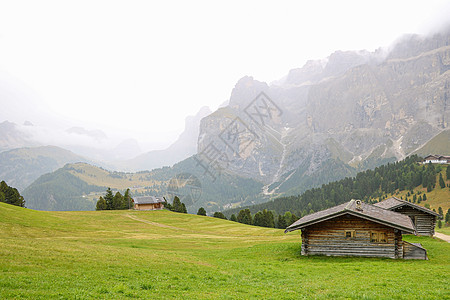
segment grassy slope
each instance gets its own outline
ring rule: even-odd
[[[86,182],[91,185],[102,186],[107,186],[116,189],[123,190],[133,186],[149,186],[155,183],[161,183],[158,181],[152,180],[150,179],[151,173],[149,172],[133,173],[120,173],[122,177],[110,177],[111,172],[86,163],[79,163],[77,164],[71,164],[70,166],[73,170],[70,171],[70,173],[78,177],[82,180]]]
[[[450,155],[450,130],[445,130],[440,133],[434,137],[424,145],[424,146],[417,150],[413,152],[413,154],[417,154],[423,157],[424,157],[431,154]]]
[[[420,186],[414,189],[413,190],[416,195],[420,191],[422,195],[427,193],[427,201],[417,204],[423,206],[428,203],[431,209],[435,209],[437,213],[439,205],[443,210],[445,214],[450,207],[450,187],[441,188],[439,185],[439,174],[436,177],[436,186],[434,190],[430,192],[427,192],[427,189]],[[446,173],[446,167],[450,167],[450,166],[443,166],[443,170],[441,172],[445,181],[446,185],[450,185],[450,180],[446,180],[445,171]],[[393,195],[398,198],[403,197],[404,200],[408,192],[405,190]],[[407,198],[412,200],[412,195]]]
[[[369,299],[388,298],[406,299],[419,298],[441,299],[450,297],[449,288],[450,244],[427,237],[406,237],[407,241],[420,242],[428,249],[430,261],[411,261],[384,259],[305,257],[299,255],[300,241],[298,232],[285,234],[280,230],[254,227],[213,218],[173,213],[165,211],[145,212],[123,211],[95,212],[39,212],[11,206],[0,202],[0,298],[30,298],[37,299],[60,298],[136,298],[239,299],[365,298]]]

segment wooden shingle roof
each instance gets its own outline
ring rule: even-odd
[[[134,197],[133,199],[135,204],[148,204],[157,203],[161,203],[165,201],[162,197],[146,196],[141,196],[137,197]]]
[[[350,200],[350,201],[337,206],[314,213],[303,217],[288,227],[285,231],[285,233],[307,227],[311,225],[343,215],[348,214],[372,221],[381,224],[410,233],[415,233],[415,228],[411,220],[408,216],[379,207],[364,203],[361,200]],[[360,206],[359,208],[356,201],[360,201]]]
[[[437,213],[431,210],[421,206],[395,197],[391,197],[383,201],[374,204],[375,206],[390,210],[392,210],[399,207],[406,206],[413,208],[438,217],[442,217]]]

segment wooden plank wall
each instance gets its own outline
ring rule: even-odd
[[[309,255],[349,256],[403,258],[403,246],[401,232],[395,232],[392,228],[350,215],[345,215],[307,227],[306,229],[302,230],[302,255]],[[387,243],[381,243],[371,242],[371,232],[386,233]],[[355,238],[348,238],[344,235],[346,230],[355,230]]]
[[[404,259],[420,259],[427,260],[427,251],[424,249],[413,244],[403,241],[404,245],[403,250],[404,248]]]
[[[147,203],[145,204],[138,204],[136,205],[136,209],[141,210],[153,210],[155,209],[155,205],[152,203]]]
[[[394,210],[395,211],[407,215],[413,220],[416,219],[416,227],[417,235],[429,236],[433,236],[435,232],[434,232],[436,221],[436,217],[427,213],[421,211],[408,206],[403,206]]]

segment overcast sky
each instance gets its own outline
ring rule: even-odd
[[[183,130],[185,116],[194,114],[204,105],[215,109],[228,99],[236,81],[247,74],[258,80],[270,82],[283,77],[290,69],[302,66],[307,60],[324,58],[336,50],[373,50],[381,46],[387,46],[404,33],[427,33],[450,17],[450,1],[201,1],[4,1],[0,1],[0,79],[15,85],[17,89],[23,89],[26,100],[33,100],[35,106],[89,129],[99,128],[109,132],[115,130],[152,141],[155,148],[166,146]],[[21,116],[12,116],[10,121],[22,122],[26,119],[38,124],[46,122],[30,112]],[[1,97],[0,101],[12,101]]]

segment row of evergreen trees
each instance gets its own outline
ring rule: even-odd
[[[169,210],[172,211],[182,213],[187,213],[187,210],[185,204],[181,202],[181,201],[178,196],[175,196],[172,204],[168,203],[166,199],[164,198],[166,200],[164,204],[164,207]]]
[[[104,196],[100,196],[98,201],[97,202],[96,206],[96,210],[122,210],[131,208],[133,200],[132,199],[130,195],[130,191],[128,188],[125,192],[123,196],[120,192],[116,192],[114,196],[110,188],[108,187]]]
[[[17,189],[12,187],[8,186],[5,181],[1,181],[0,184],[0,202],[2,202],[22,207],[25,207],[25,201],[23,196],[21,196]]]
[[[276,214],[283,214],[288,211],[296,214],[302,216],[331,207],[343,203],[352,199],[359,199],[364,200],[369,203],[373,203],[377,199],[385,197],[389,194],[393,195],[396,191],[411,190],[421,186],[429,192],[436,188],[436,177],[442,170],[443,166],[431,164],[424,165],[420,163],[423,160],[415,154],[401,161],[381,166],[374,169],[358,173],[355,177],[350,177],[337,181],[325,184],[318,188],[314,188],[306,191],[302,195],[283,197],[264,203],[247,207],[253,213],[266,209],[272,211]],[[446,188],[443,176],[440,173],[439,180],[439,188]],[[238,212],[237,208],[223,212],[228,216]],[[448,181],[450,178],[450,167],[447,167],[445,174]]]
[[[232,221],[250,225],[272,228],[277,228],[284,229],[296,221],[298,217],[290,212],[289,211],[282,215],[278,215],[276,219],[273,212],[266,209],[258,211],[253,217],[249,209],[241,209],[236,217],[235,213],[231,215],[229,220]],[[227,220],[226,216],[221,212],[214,212],[213,217],[219,218]],[[201,207],[198,211],[196,215],[206,215],[205,209]]]
[[[444,222],[445,226],[450,226],[450,208],[449,208],[446,213],[444,218]],[[441,215],[443,215],[443,212],[441,207],[439,207],[439,209],[438,213]],[[442,222],[440,219],[438,222],[438,227],[441,228],[442,226]]]

